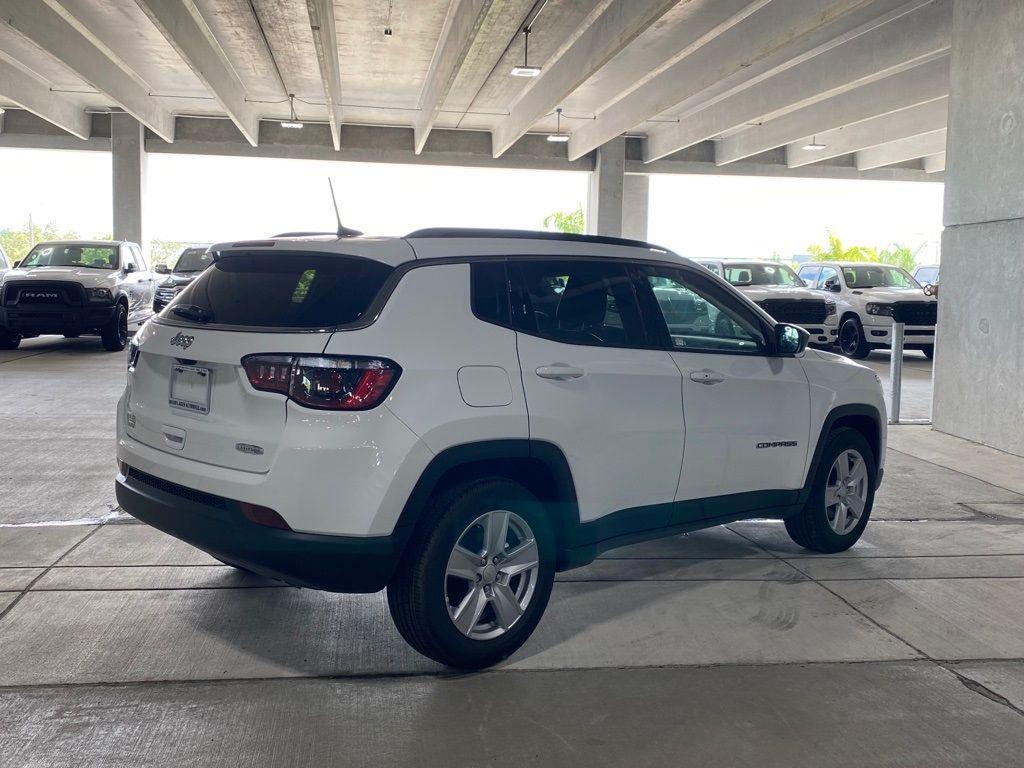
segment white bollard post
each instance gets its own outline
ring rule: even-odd
[[[900,422],[900,408],[902,381],[902,369],[904,345],[904,322],[893,322],[891,335],[890,382],[891,398],[889,424],[897,426]]]

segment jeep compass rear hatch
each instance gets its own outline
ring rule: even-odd
[[[132,350],[127,432],[132,438],[161,451],[218,466],[254,472],[268,471],[287,424],[289,398],[309,408],[356,410],[388,390],[398,373],[387,361],[322,356],[333,330],[360,322],[394,268],[371,259],[319,253],[276,251],[272,253],[227,252],[190,285],[140,335],[138,351]]]

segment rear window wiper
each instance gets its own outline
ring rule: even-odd
[[[210,311],[202,307],[192,304],[177,305],[171,308],[172,313],[191,321],[201,323],[208,323],[212,321],[214,316]]]

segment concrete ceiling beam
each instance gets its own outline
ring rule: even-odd
[[[16,104],[61,129],[81,139],[89,139],[91,132],[91,119],[83,108],[64,97],[51,91],[49,85],[28,74],[11,62],[0,51],[0,97]]]
[[[335,150],[340,150],[341,145],[342,107],[342,80],[333,0],[307,0],[307,7],[325,98],[332,139]]]
[[[891,4],[875,6],[871,10],[884,12],[853,30],[856,34],[837,44],[822,46],[820,50],[794,64],[785,64],[769,77],[751,78],[747,87],[676,123],[658,125],[649,130],[644,160],[654,160],[747,124],[774,117],[947,53],[951,43],[951,7],[948,0],[923,4],[904,4],[892,9]],[[841,32],[849,36],[851,28],[843,25]],[[852,14],[848,21],[854,21],[858,14]]]
[[[679,0],[613,0],[591,24],[549,61],[536,79],[511,108],[509,116],[502,121],[493,132],[493,156],[498,157],[530,130],[537,121],[548,115],[567,97],[676,4]]]
[[[924,171],[929,174],[941,172],[945,170],[946,162],[946,153],[942,152],[934,155],[927,156],[922,159],[922,166]]]
[[[845,127],[807,137],[786,146],[786,161],[788,167],[794,168],[859,151],[946,128],[948,116],[948,97],[942,98],[892,113],[873,118]],[[823,149],[805,149],[812,140]]]
[[[620,134],[634,129],[649,119],[665,114],[677,116],[681,123],[693,113],[847,41],[878,24],[887,17],[924,4],[950,0],[861,0],[789,0],[785,3],[770,3],[714,36],[708,38],[697,48],[600,113],[594,121],[575,132],[569,144],[569,157],[575,157],[587,152]]]
[[[45,0],[0,0],[0,20],[70,69],[77,75],[166,141],[173,141],[175,124],[173,115],[161,107],[134,75],[121,67],[112,57],[113,53],[79,21],[62,8],[58,10]]]
[[[256,147],[259,137],[259,116],[247,100],[244,86],[193,0],[135,0],[139,6],[216,99],[249,143]]]
[[[414,150],[417,155],[422,152],[438,114],[493,4],[493,0],[455,0],[451,6],[420,95],[419,111],[414,123]]]
[[[716,163],[723,164],[734,162],[789,144],[809,135],[819,134],[912,106],[947,96],[949,92],[949,56],[945,55],[923,64],[808,105],[732,134],[716,142]]]
[[[946,130],[943,129],[895,141],[879,146],[858,151],[855,155],[855,164],[858,170],[870,170],[946,152]]]

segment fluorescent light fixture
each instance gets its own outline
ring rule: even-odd
[[[294,106],[295,94],[289,94],[290,114],[290,119],[280,121],[281,128],[300,129],[304,127],[304,125],[297,117]]]
[[[813,137],[811,142],[803,146],[803,149],[809,151],[822,151],[826,149],[828,145],[817,143],[816,136]]]
[[[524,77],[535,77],[539,76],[541,72],[541,68],[537,66],[531,66],[528,62],[528,52],[529,36],[531,32],[530,26],[523,29],[524,43],[524,61],[522,66],[514,66],[511,71],[511,76]]]
[[[560,127],[560,120],[563,108],[559,107],[556,110],[556,132],[547,136],[547,141],[555,143],[564,143],[568,142],[570,137],[566,134],[562,134]]]

